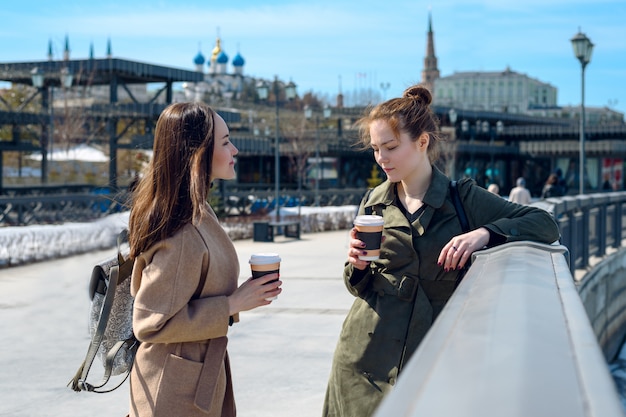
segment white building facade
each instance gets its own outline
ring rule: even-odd
[[[551,85],[507,68],[500,72],[456,72],[452,75],[434,80],[434,104],[453,107],[460,109],[516,113],[527,113],[534,109],[553,108],[557,106],[557,88]]]

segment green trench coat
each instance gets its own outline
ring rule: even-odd
[[[433,166],[433,179],[423,201],[426,207],[420,218],[411,224],[395,203],[396,186],[388,181],[373,189],[367,201],[361,203],[358,214],[364,214],[366,206],[384,217],[384,242],[381,248],[381,259],[372,262],[365,274],[357,274],[353,280],[353,265],[346,263],[344,278],[347,288],[356,298],[344,322],[335,352],[323,410],[324,417],[364,417],[372,415],[386,393],[392,389],[403,366],[409,359],[454,291],[459,271],[446,272],[436,262],[442,248],[451,238],[463,232],[449,193],[449,179]],[[461,180],[457,186],[472,230],[482,226],[488,228],[492,234],[492,239],[501,243],[525,240],[552,243],[559,239],[558,227],[550,214],[541,209],[511,203],[487,191],[470,180]]]

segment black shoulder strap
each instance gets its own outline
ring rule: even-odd
[[[363,205],[365,205],[369,199],[370,196],[372,191],[373,191],[373,188],[371,188],[366,191],[366,192],[363,199]],[[365,214],[370,215],[373,213],[373,210],[371,206],[367,207],[365,207]]]
[[[460,198],[456,181],[452,180],[450,183],[450,190],[451,198],[460,221],[463,232],[466,233],[470,231],[469,224],[463,205]]]
[[[470,230],[468,219],[458,191],[457,181],[452,180],[450,183],[450,190],[451,198],[458,216],[462,229],[463,233],[469,232]],[[471,260],[468,260],[463,269],[459,271],[456,280],[455,285],[455,289],[463,278],[469,268]]]

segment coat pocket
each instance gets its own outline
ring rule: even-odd
[[[161,380],[159,384],[154,411],[154,417],[170,417],[180,415],[192,415],[197,414],[198,410],[194,407],[194,401],[196,389],[202,368],[203,364],[199,362],[192,361],[170,353],[166,359]]]
[[[385,395],[391,390],[391,386],[387,383],[379,380],[369,373],[364,371],[360,371],[354,368],[350,368],[339,365],[334,367],[331,373],[331,378],[328,385],[324,408],[324,416],[332,417],[347,416],[345,417],[368,416],[372,415],[374,411],[380,403]]]

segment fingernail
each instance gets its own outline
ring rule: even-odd
[[[438,262],[437,264],[438,266],[442,266],[443,263],[442,262]]]

